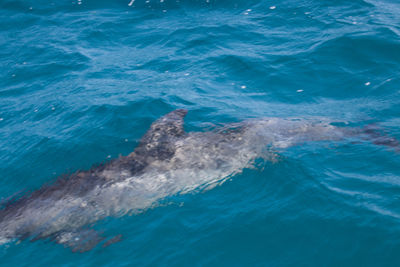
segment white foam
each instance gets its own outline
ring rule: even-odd
[[[3,245],[10,242],[12,240],[7,238],[1,237],[0,237],[0,245]]]

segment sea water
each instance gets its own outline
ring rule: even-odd
[[[177,108],[189,109],[185,124],[186,131],[205,131],[217,124],[264,117],[299,117],[318,116],[345,121],[352,124],[375,123],[400,140],[400,2],[393,0],[318,1],[314,0],[179,0],[120,0],[116,1],[94,0],[43,1],[39,0],[0,0],[0,199],[36,189],[60,176],[130,153],[154,120]],[[14,242],[0,246],[0,266],[282,266],[400,266],[400,155],[392,150],[366,142],[316,142],[285,149],[274,161],[260,162],[211,190],[173,196],[139,214],[100,221],[92,226],[107,236],[122,234],[122,240],[106,248],[98,247],[86,253],[75,253],[48,240]]]

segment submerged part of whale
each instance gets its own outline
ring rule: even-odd
[[[247,168],[252,167],[255,159],[259,158],[272,159],[275,152],[280,149],[310,141],[328,140],[337,141],[347,139],[369,140],[373,143],[399,149],[399,142],[381,133],[379,128],[371,126],[363,128],[343,127],[334,126],[327,120],[318,120],[267,118],[251,120],[225,125],[206,132],[184,132],[183,119],[188,112],[180,108],[155,121],[132,153],[86,171],[79,171],[67,177],[60,178],[55,182],[14,201],[10,201],[0,209],[0,244],[11,240],[28,238],[32,240],[47,238],[69,247],[74,251],[88,251],[102,241],[104,246],[117,242],[121,236],[117,236],[107,240],[88,226],[109,216],[121,216],[127,214],[138,213],[153,206],[166,197],[195,190],[211,188]]]

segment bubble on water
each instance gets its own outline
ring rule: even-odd
[[[55,108],[54,105],[53,107],[52,105],[51,110],[53,110],[54,112]]]
[[[276,6],[271,6],[268,8],[272,10],[276,9]]]
[[[241,89],[246,89],[246,87],[247,86],[243,85],[242,84]]]
[[[368,82],[367,82],[366,81],[365,86],[368,86],[372,83]]]

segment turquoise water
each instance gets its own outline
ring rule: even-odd
[[[239,121],[249,118],[322,116],[355,124],[366,121],[377,123],[394,137],[400,139],[400,2],[387,0],[323,1],[304,0],[264,1],[185,0],[177,1],[44,1],[0,0],[0,200],[18,192],[35,189],[63,174],[90,168],[93,164],[129,154],[154,120],[177,108],[189,109],[184,125],[187,131],[201,131],[214,124]],[[39,266],[60,264],[74,266],[166,266],[280,266],[293,265],[326,266],[399,266],[400,260],[400,155],[389,149],[368,143],[329,143],[323,142],[289,148],[281,153],[277,162],[266,162],[254,169],[246,169],[222,185],[208,191],[171,197],[167,202],[137,215],[105,219],[93,226],[109,235],[122,234],[123,240],[106,248],[98,247],[86,253],[75,253],[47,240],[0,245],[1,266]]]

